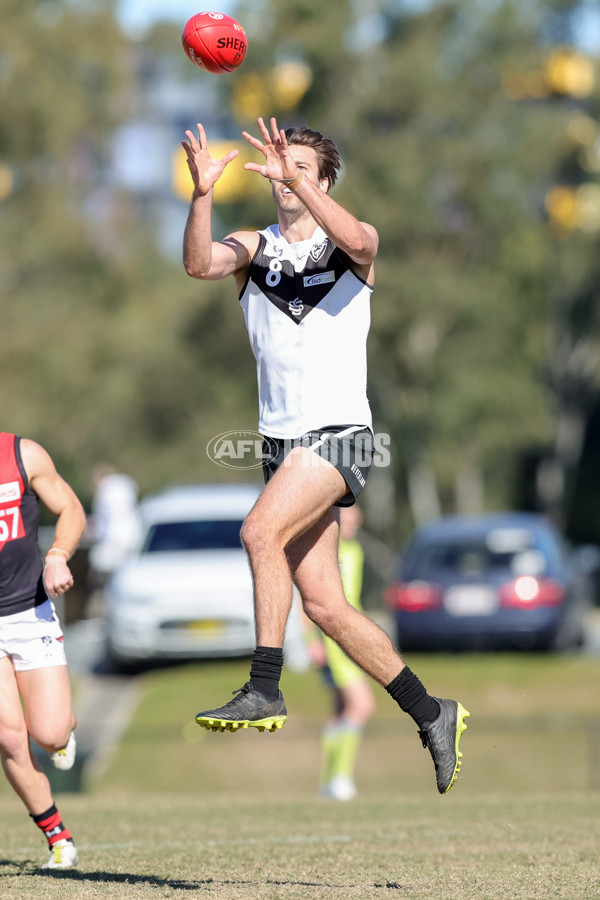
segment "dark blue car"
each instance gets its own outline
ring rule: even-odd
[[[537,514],[509,512],[476,516],[454,516],[441,518],[416,530],[398,561],[394,579],[386,592],[386,603],[394,613],[400,650],[568,649],[581,646],[584,640],[586,615],[593,601],[593,587],[590,577],[579,564],[577,555],[557,529],[545,518]]]

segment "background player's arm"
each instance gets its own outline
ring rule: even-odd
[[[44,573],[44,587],[50,596],[57,597],[73,586],[73,578],[67,563],[77,547],[86,527],[86,519],[84,510],[74,491],[59,475],[48,452],[34,441],[23,439],[21,443],[21,455],[31,488],[50,512],[58,517],[55,529],[54,539],[47,555]]]

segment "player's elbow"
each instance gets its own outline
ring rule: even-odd
[[[356,264],[364,267],[369,266],[374,262],[376,254],[372,248],[366,247],[365,248],[361,247],[354,250],[348,250],[347,253],[351,260]]]
[[[189,277],[197,278],[201,276],[201,268],[197,260],[193,256],[184,253],[183,260],[183,265],[186,272]]]
[[[197,264],[193,262],[189,262],[184,260],[184,268],[188,276],[193,278],[200,279],[204,279],[208,276],[208,272],[210,267],[202,267]]]
[[[378,251],[379,240],[377,231],[371,226],[364,223],[360,223],[360,227],[355,233],[353,237],[353,248],[352,257],[363,264],[369,264],[374,261]]]
[[[369,243],[365,243],[358,246],[354,251],[349,254],[355,261],[362,265],[369,265],[373,262],[377,254],[377,248]]]
[[[375,258],[377,254],[378,245],[368,233],[358,233],[349,244],[347,251],[348,255],[357,263],[365,265],[370,264]]]

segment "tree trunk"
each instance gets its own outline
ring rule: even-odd
[[[482,471],[478,462],[471,456],[465,456],[457,472],[455,482],[455,506],[458,514],[476,514],[483,512],[485,491]]]
[[[424,459],[419,459],[409,465],[407,479],[409,500],[414,521],[419,526],[441,516],[441,508],[434,469]]]

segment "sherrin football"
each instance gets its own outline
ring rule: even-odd
[[[244,60],[247,49],[247,38],[243,27],[233,18],[220,12],[200,12],[190,18],[183,29],[182,41],[185,52],[193,63],[202,69],[215,74],[231,72],[241,65]]]

